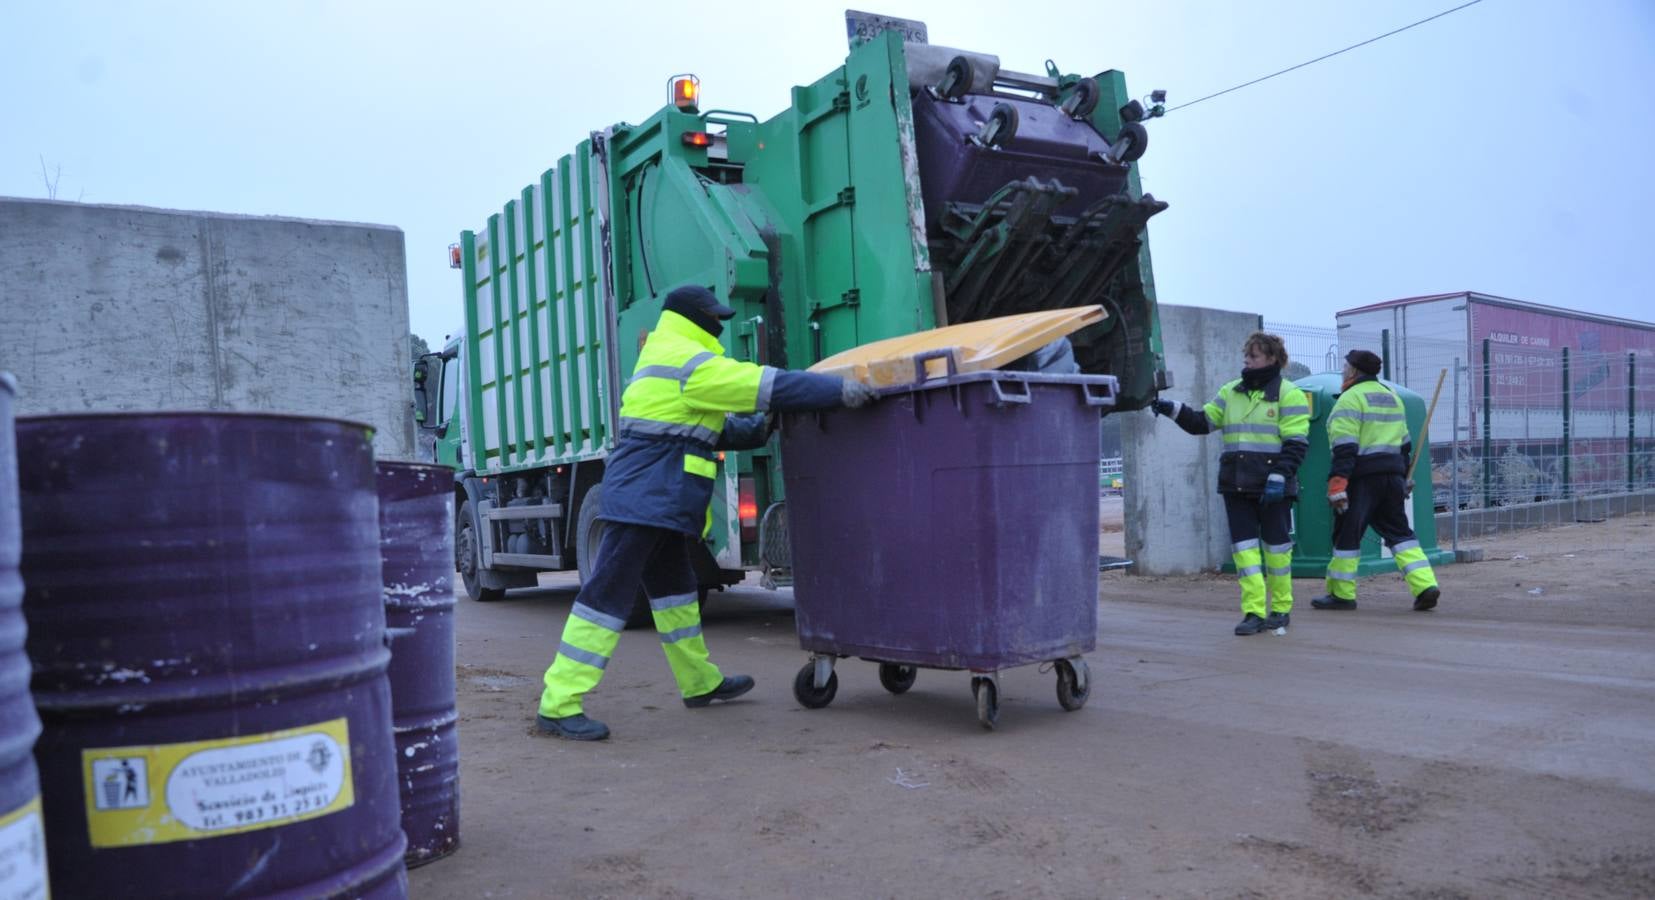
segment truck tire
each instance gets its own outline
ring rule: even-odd
[[[472,504],[468,499],[462,502],[458,514],[455,541],[456,569],[460,573],[466,592],[470,599],[481,602],[492,602],[502,599],[506,593],[504,588],[483,588],[479,570],[481,566],[480,547],[474,526],[475,517]]]
[[[577,569],[583,585],[588,581],[591,575],[606,524],[600,517],[603,486],[599,483],[588,490],[581,503],[574,538]],[[653,626],[653,619],[646,593],[641,586],[637,590],[632,611],[627,618],[627,629]]]

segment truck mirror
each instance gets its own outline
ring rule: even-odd
[[[437,427],[437,392],[431,389],[439,386],[442,360],[439,354],[426,354],[416,360],[413,370],[414,420],[419,427],[429,429]]]

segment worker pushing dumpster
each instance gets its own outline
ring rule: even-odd
[[[800,644],[812,656],[794,680],[795,698],[808,709],[826,707],[837,694],[836,660],[854,655],[878,663],[880,683],[901,695],[915,683],[918,668],[969,669],[979,722],[987,729],[997,726],[1000,670],[1031,663],[1053,663],[1058,700],[1065,710],[1079,710],[1090,695],[1090,677],[1082,655],[1096,647],[1099,417],[1114,406],[1118,384],[1112,376],[1056,375],[965,366],[1006,361],[1006,355],[951,346],[963,329],[977,329],[978,348],[1024,348],[1097,321],[1101,308],[1027,315],[942,329],[892,341],[897,355],[880,359],[878,344],[863,348],[862,361],[825,360],[822,369],[879,374],[881,400],[866,409],[787,415],[782,426],[784,473],[790,505],[796,620]],[[907,361],[909,378],[895,378],[898,360]],[[932,350],[913,341],[928,337]]]
[[[1114,377],[1118,409],[1140,409],[1168,386],[1145,226],[1168,205],[1142,192],[1137,173],[1152,123],[1164,109],[1160,91],[1135,101],[1119,70],[1068,71],[1049,60],[1037,71],[1019,71],[993,54],[931,44],[924,25],[850,11],[848,54],[818,79],[790,90],[788,105],[766,117],[714,108],[693,75],[671,79],[670,103],[636,124],[608,120],[451,247],[449,263],[461,271],[455,330],[441,351],[418,361],[417,415],[433,440],[435,460],[453,466],[456,564],[469,597],[497,601],[509,588],[533,586],[540,571],[577,569],[588,579],[606,530],[603,497],[613,494],[608,467],[622,430],[619,401],[668,292],[683,285],[704,286],[736,313],[718,339],[727,358],[777,369],[807,368],[870,342],[1011,315],[1090,307],[1108,310],[1068,336],[1067,352],[1083,373]],[[716,460],[711,527],[686,543],[701,595],[758,571],[767,587],[790,584],[788,495],[776,446],[770,443]],[[482,152],[523,139],[509,119],[486,126]],[[521,106],[531,117],[548,107],[543,85],[530,85]]]

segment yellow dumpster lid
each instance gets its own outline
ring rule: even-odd
[[[941,377],[948,373],[948,356],[953,356],[955,372],[962,373],[996,369],[1029,354],[1052,341],[1104,320],[1107,314],[1102,306],[1094,305],[1013,315],[954,325],[869,343],[831,356],[810,367],[810,371],[856,379],[877,388],[912,384],[918,380],[915,359],[929,352],[946,353],[925,362],[925,379]]]

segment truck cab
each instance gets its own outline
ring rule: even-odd
[[[421,430],[421,460],[459,469],[464,428],[461,405],[463,370],[460,360],[462,341],[450,334],[440,352],[425,355],[414,361],[415,419]]]

